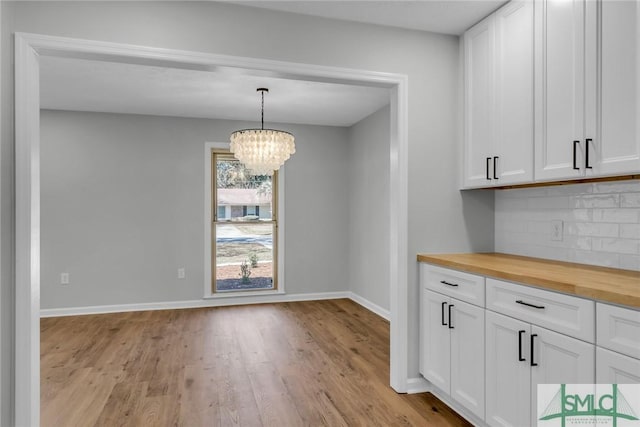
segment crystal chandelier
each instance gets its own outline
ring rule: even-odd
[[[253,175],[272,175],[274,170],[278,170],[284,163],[295,151],[294,136],[290,133],[282,131],[269,129],[264,129],[264,93],[269,91],[267,88],[258,88],[257,91],[261,93],[262,98],[261,119],[261,129],[246,129],[233,132],[230,137],[230,150],[238,160],[248,168]]]

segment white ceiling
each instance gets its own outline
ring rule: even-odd
[[[201,71],[70,58],[41,56],[41,107],[48,109],[185,117],[260,121],[260,98],[255,88],[267,87],[271,90],[265,97],[265,128],[271,123],[294,123],[339,126],[351,126],[389,103],[389,89],[331,83],[294,80],[285,78],[257,76],[253,73],[234,70]],[[351,21],[370,23],[450,34],[459,34],[505,2],[504,0],[424,0],[420,1],[392,0],[370,1],[366,0],[276,1],[234,1],[236,4]]]
[[[474,24],[508,1],[506,0],[353,0],[289,0],[285,1],[251,0],[229,0],[234,3],[248,6],[329,18],[418,30],[447,34],[459,35]]]
[[[330,83],[294,80],[272,77],[262,77],[240,72],[222,72],[190,70],[47,56],[42,56],[40,60],[41,92],[41,108],[49,109],[183,117],[260,121],[260,94],[255,91],[259,87],[268,87],[270,92],[265,94],[265,128],[271,123],[292,123],[337,126],[351,126],[389,103],[390,94],[388,89]]]

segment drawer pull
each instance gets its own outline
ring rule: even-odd
[[[534,362],[534,338],[537,337],[537,334],[532,334],[530,338],[530,365],[533,366],[538,366],[538,364]]]
[[[530,307],[538,309],[545,309],[545,306],[536,305],[525,302],[521,300],[516,300],[516,303]]]
[[[522,338],[523,334],[527,331],[523,330],[520,330],[518,333],[519,348],[518,352],[519,358],[518,356],[518,361],[523,361],[527,360],[522,356]]]
[[[451,309],[455,306],[453,305],[449,305],[448,309],[449,329],[454,329],[454,328],[452,324],[452,318],[451,316],[452,314]]]
[[[442,280],[441,282],[440,280],[440,283],[450,286],[454,287],[458,287],[460,285],[452,283]]]
[[[441,309],[441,323],[443,326],[447,326],[447,324],[445,321],[445,317],[444,308],[447,303],[448,302],[442,302]]]

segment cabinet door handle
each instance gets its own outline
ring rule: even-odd
[[[589,165],[589,145],[592,141],[592,139],[588,138],[586,139],[585,156],[585,168],[588,169],[592,169],[592,166]]]
[[[516,300],[516,303],[530,307],[538,309],[545,309],[545,306],[536,305],[525,302],[521,300]]]
[[[451,283],[443,280],[441,281],[440,282],[440,283],[450,286],[454,287],[458,287],[460,285],[453,283]]]
[[[487,157],[486,160],[486,178],[487,180],[491,180],[490,173],[489,171],[490,167],[491,157]]]
[[[493,159],[493,178],[497,180],[499,179],[497,175],[497,161],[499,157],[498,156],[494,156]]]
[[[442,302],[441,309],[441,323],[443,326],[447,326],[447,324],[445,321],[445,314],[444,309],[447,303],[448,302]]]
[[[454,329],[453,325],[452,324],[452,308],[455,306],[453,305],[449,305],[448,310],[449,329]]]
[[[522,356],[522,338],[523,334],[527,331],[523,330],[520,330],[518,333],[519,337],[518,335],[518,361],[523,361],[527,360]]]
[[[579,145],[580,141],[578,140],[574,140],[573,143],[573,169],[575,170],[579,170],[579,168],[577,165],[577,146]]]
[[[537,334],[532,334],[530,338],[530,365],[533,366],[538,366],[538,364],[534,362],[534,338],[537,337]]]

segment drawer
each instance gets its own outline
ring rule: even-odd
[[[487,278],[486,283],[486,305],[488,309],[538,325],[591,343],[595,343],[595,305],[593,301],[535,288]]]
[[[640,310],[636,310],[624,308],[602,303],[596,303],[597,327],[597,345],[629,356],[640,360]]]
[[[484,278],[485,277],[440,267],[424,263],[420,263],[420,267],[421,283],[423,288],[429,289],[484,308],[485,299]]]

